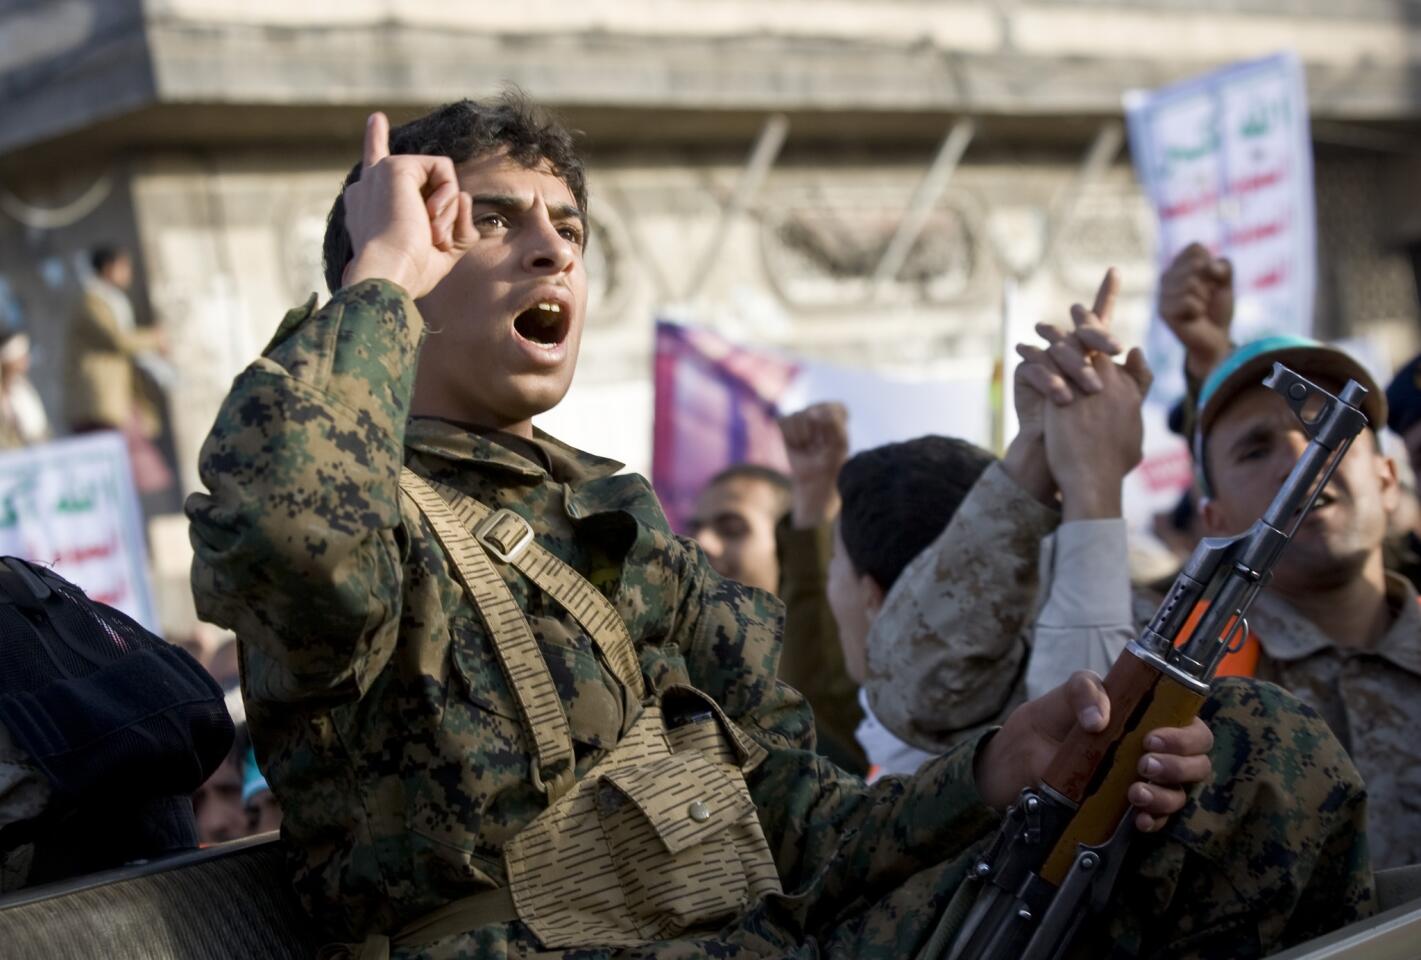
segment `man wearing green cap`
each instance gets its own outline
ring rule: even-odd
[[[1375,866],[1383,868],[1421,861],[1421,739],[1413,734],[1421,725],[1421,622],[1416,589],[1383,562],[1387,520],[1400,495],[1394,463],[1382,453],[1375,434],[1388,422],[1387,397],[1366,370],[1347,353],[1302,337],[1272,336],[1232,349],[1228,346],[1234,300],[1230,265],[1195,243],[1181,252],[1161,279],[1160,314],[1186,349],[1186,373],[1198,393],[1191,433],[1205,532],[1211,536],[1239,533],[1259,512],[1302,443],[1301,429],[1281,399],[1259,384],[1276,360],[1334,391],[1353,378],[1369,390],[1365,409],[1374,432],[1356,442],[1295,539],[1249,617],[1256,676],[1281,683],[1320,711],[1349,752],[1369,787],[1369,836]]]
[[[1421,862],[1421,742],[1414,734],[1421,726],[1421,608],[1415,587],[1403,577],[1384,568],[1383,549],[1389,513],[1396,507],[1399,493],[1395,464],[1383,454],[1374,433],[1355,444],[1303,523],[1249,616],[1258,659],[1254,674],[1288,688],[1323,714],[1369,785],[1369,837],[1376,866],[1387,867]],[[1385,396],[1367,372],[1346,353],[1301,337],[1275,336],[1241,346],[1207,377],[1200,392],[1194,442],[1203,522],[1209,535],[1238,534],[1264,510],[1307,439],[1286,403],[1259,382],[1277,360],[1335,392],[1352,378],[1369,390],[1364,407],[1374,431],[1387,421]]]

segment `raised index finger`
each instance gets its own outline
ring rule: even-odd
[[[385,114],[377,111],[369,116],[364,138],[362,172],[368,170],[377,163],[389,156],[389,121]]]
[[[1114,303],[1120,287],[1119,275],[1117,270],[1111,266],[1106,272],[1096,296],[1092,312],[1102,324],[1109,325]]]

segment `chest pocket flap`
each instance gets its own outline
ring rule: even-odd
[[[743,786],[738,788],[726,767],[695,752],[668,756],[654,762],[609,772],[602,777],[598,798],[599,810],[606,819],[628,802],[638,809],[652,830],[641,837],[644,843],[658,842],[666,853],[676,854],[708,840],[753,812],[753,805]],[[635,839],[623,834],[620,846]]]

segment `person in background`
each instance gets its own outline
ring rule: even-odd
[[[237,726],[232,746],[222,762],[192,795],[191,800],[200,844],[207,845],[239,839],[249,834],[249,819],[243,803],[244,774],[243,759],[251,749],[251,742],[246,725]]]
[[[1281,362],[1334,394],[1352,379],[1368,390],[1362,406],[1372,428],[1357,438],[1249,612],[1249,637],[1220,665],[1220,675],[1239,674],[1279,683],[1323,716],[1368,784],[1368,835],[1374,862],[1382,868],[1421,862],[1421,816],[1412,800],[1421,790],[1421,749],[1413,732],[1421,726],[1421,599],[1412,583],[1387,566],[1385,544],[1400,495],[1396,465],[1384,453],[1377,430],[1388,421],[1386,398],[1365,368],[1347,353],[1301,336],[1271,336],[1240,346],[1209,369],[1203,361],[1188,368],[1191,379],[1204,374],[1193,393],[1193,444],[1202,528],[1207,536],[1239,535],[1263,513],[1308,440],[1286,401],[1261,383],[1275,362]],[[1111,661],[1154,612],[1158,598],[1137,592],[1130,603],[1126,578],[1114,570],[1124,547],[1096,550],[1095,602],[1065,618],[1060,641],[1038,654],[1056,659],[1056,669],[1097,668]],[[1078,317],[1076,335],[1051,330],[1054,354],[1033,354],[1042,390],[1072,407],[1089,391],[1081,373],[1089,367],[1104,368],[1110,345],[1084,351],[1069,341],[1094,320]],[[1210,279],[1219,263],[1196,258],[1192,247],[1178,257],[1161,284],[1162,291],[1214,290],[1196,303],[1230,304],[1233,296]],[[1160,311],[1187,329],[1201,323],[1226,341],[1230,315],[1185,319],[1188,306],[1164,301]],[[1082,645],[1087,615],[1097,618],[1093,645]],[[1198,274],[1193,285],[1179,278],[1190,270]]]
[[[279,830],[282,822],[282,812],[279,804],[257,763],[254,748],[248,745],[243,760],[243,780],[241,800],[247,815],[247,830],[249,834],[260,834]]]
[[[1387,543],[1387,568],[1405,576],[1415,585],[1421,588],[1421,506],[1418,502],[1417,488],[1421,481],[1421,355],[1409,360],[1395,375],[1387,387],[1388,427],[1402,440],[1410,469],[1402,472],[1401,505],[1393,516],[1391,534]]]
[[[1421,479],[1421,354],[1410,360],[1398,370],[1386,389],[1388,408],[1387,426],[1400,437],[1404,444],[1413,475]]]
[[[1343,352],[1303,338],[1273,337],[1242,346],[1209,375],[1200,394],[1196,449],[1205,531],[1213,537],[1241,533],[1261,513],[1307,440],[1284,400],[1258,383],[1277,360],[1335,394],[1351,378],[1369,389],[1362,406],[1374,428],[1358,437],[1301,527],[1249,615],[1250,637],[1238,655],[1257,677],[1279,683],[1323,715],[1368,784],[1368,833],[1375,864],[1383,868],[1421,862],[1421,812],[1414,800],[1421,792],[1421,741],[1414,735],[1421,726],[1421,599],[1410,580],[1386,568],[1384,549],[1390,516],[1400,496],[1394,462],[1382,452],[1376,431],[1386,420],[1386,399],[1363,367]]]
[[[1395,572],[1403,576],[1415,586],[1421,585],[1421,501],[1416,490],[1414,477],[1408,468],[1403,474],[1399,469],[1398,505],[1388,516],[1388,531],[1384,546],[1384,564],[1387,570]]]
[[[849,450],[846,408],[837,403],[818,403],[779,420],[789,462],[790,508],[775,530],[780,572],[779,595],[786,607],[779,677],[806,697],[814,711],[818,750],[846,770],[861,774],[869,772],[867,759],[857,740],[864,714],[859,702],[859,683],[848,674],[833,612],[826,593],[833,542],[833,526],[842,505],[836,482]]]
[[[240,678],[239,655],[235,638],[230,631],[221,630],[219,634],[219,642],[203,665],[225,691],[235,689],[239,686]]]
[[[843,507],[833,529],[833,545],[828,580],[828,595],[849,676],[858,684],[865,683],[871,630],[905,568],[944,531],[958,511],[969,490],[996,459],[989,453],[961,439],[928,436],[861,452],[848,460],[838,474],[837,486]],[[998,720],[998,710],[980,723],[959,730],[956,738],[931,751],[919,749],[898,738],[878,721],[863,689],[858,697],[865,716],[856,734],[868,757],[870,781],[886,774],[910,774],[932,757],[980,731],[988,719]],[[955,637],[972,633],[974,625],[965,623],[952,626]]]
[[[783,474],[770,468],[751,464],[738,464],[730,467],[715,475],[700,493],[689,533],[705,552],[712,568],[722,576],[773,593],[779,589],[780,573],[775,534],[777,524],[790,508],[790,482]]]
[[[44,442],[50,438],[49,421],[39,394],[28,376],[30,365],[30,346],[28,334],[13,332],[0,338],[0,449],[12,449]]]
[[[135,274],[131,255],[119,246],[100,246],[91,253],[92,275],[86,279],[67,341],[66,384],[67,419],[76,434],[110,429],[123,433],[128,444],[136,484],[142,495],[169,489],[174,478],[155,442],[163,426],[156,390],[168,388],[174,379],[173,368],[165,362],[166,342],[161,328],[137,326],[129,294]]]
[[[785,636],[779,676],[808,699],[815,715],[816,750],[850,772],[861,773],[867,768],[852,736],[859,717],[852,685],[843,672],[832,632],[832,619],[824,603],[823,579],[827,568],[828,547],[821,542],[822,524],[800,529],[794,521],[793,504],[797,496],[804,500],[803,480],[760,465],[738,463],[716,474],[700,493],[690,533],[705,553],[713,570],[729,579],[776,594],[786,603]],[[845,723],[845,701],[851,714]]]

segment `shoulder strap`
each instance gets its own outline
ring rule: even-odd
[[[625,621],[605,595],[577,571],[536,542],[532,528],[522,516],[506,508],[495,511],[475,499],[447,486],[415,478],[430,487],[441,500],[447,502],[454,515],[491,555],[514,567],[568,611],[590,637],[620,682],[638,699],[645,698],[646,690],[639,659]]]
[[[533,740],[536,756],[532,774],[533,784],[546,794],[551,805],[574,783],[574,755],[568,722],[552,677],[526,619],[503,578],[494,567],[482,545],[458,519],[443,498],[430,484],[406,468],[401,471],[400,488],[430,523],[454,567],[458,577],[488,629],[498,659],[508,681],[524,723]]]

